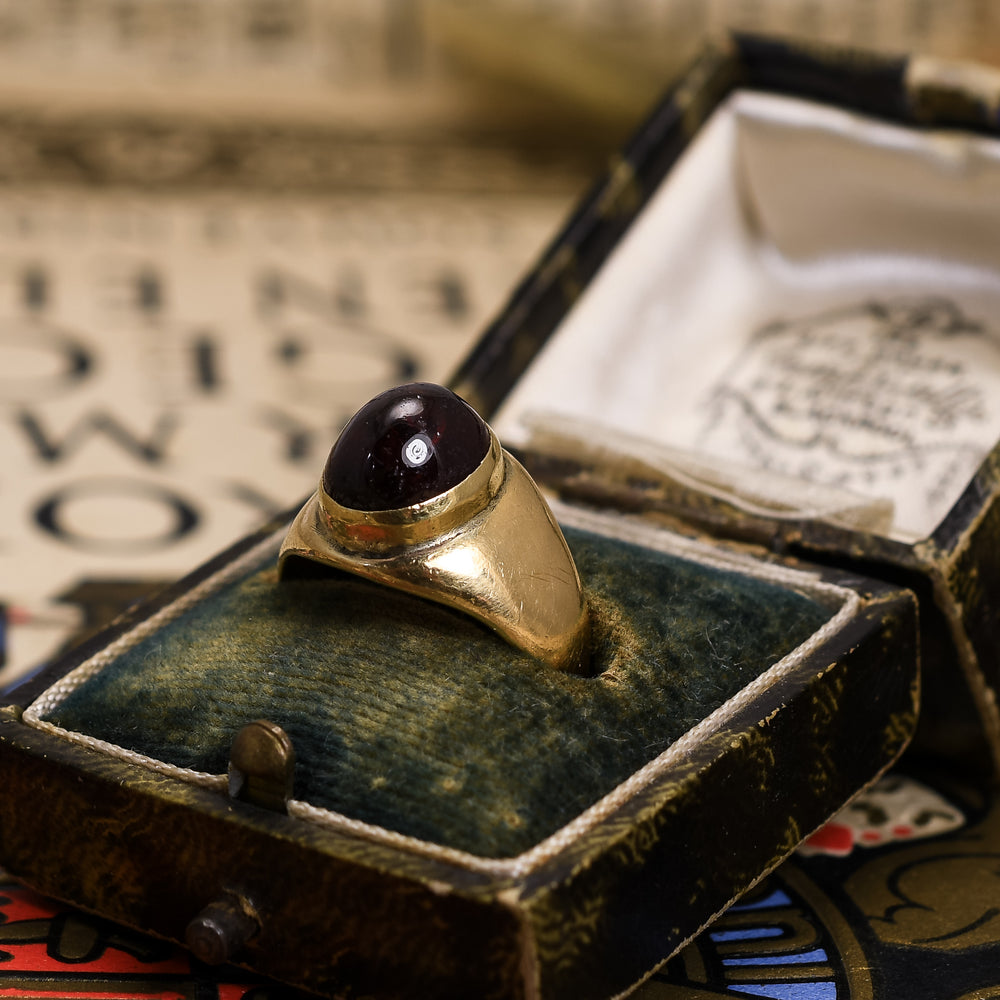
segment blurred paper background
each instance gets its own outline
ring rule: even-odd
[[[733,27],[891,51],[1000,61],[1000,5],[982,0],[565,0],[137,0],[5,0],[0,10],[0,628],[5,662],[0,687],[48,657],[67,639],[157,584],[175,578],[312,489],[339,427],[360,403],[389,384],[417,378],[444,380],[617,146],[705,42]]]

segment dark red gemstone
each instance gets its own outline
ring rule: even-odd
[[[397,509],[428,500],[457,485],[479,466],[490,448],[490,435],[486,424],[470,406],[446,388],[430,383],[411,383],[384,392],[363,406],[345,427],[328,458],[322,476],[323,489],[333,500],[345,507],[367,511]]]

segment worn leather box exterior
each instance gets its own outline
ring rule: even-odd
[[[994,71],[914,57],[893,59],[826,48],[808,49],[753,37],[736,37],[730,50],[708,53],[655,111],[587,198],[457,373],[455,386],[485,414],[547,407],[557,367],[572,371],[579,312],[598,312],[612,328],[606,272],[655,254],[646,215],[661,211],[660,231],[684,233],[663,269],[680,275],[664,294],[638,280],[628,294],[655,300],[644,316],[660,308],[662,343],[691,341],[690,322],[671,304],[734,246],[763,261],[748,279],[724,259],[714,288],[703,296],[703,312],[713,314],[716,300],[741,296],[732,286],[761,274],[785,288],[770,312],[720,313],[715,322],[745,324],[747,338],[705,399],[714,419],[742,406],[741,424],[728,441],[708,420],[682,444],[704,455],[718,442],[729,447],[719,460],[764,461],[760,468],[810,476],[816,454],[832,468],[815,479],[821,487],[845,481],[878,497],[895,489],[905,507],[907,489],[890,480],[920,468],[927,475],[962,453],[965,471],[951,471],[947,498],[909,532],[786,511],[776,514],[649,473],[646,465],[612,467],[599,455],[579,446],[590,430],[556,443],[522,442],[522,458],[534,475],[567,497],[670,518],[682,525],[903,584],[920,596],[925,697],[917,743],[924,749],[994,771],[1000,763],[1000,615],[1000,447],[993,405],[1000,362],[994,307],[963,297],[976,282],[995,285],[1000,260],[976,243],[990,244],[999,179],[982,166],[997,161],[1000,79]],[[734,181],[721,173],[719,200],[729,196],[745,215],[714,258],[699,253],[714,208],[687,209],[679,193],[670,212],[656,206],[666,182],[685,172],[692,151],[719,112],[752,122],[733,140]],[[624,344],[608,333],[605,365],[656,372],[626,297],[620,297]],[[871,397],[855,412],[824,417],[867,378]],[[869,435],[850,456],[838,451],[836,437],[850,420]],[[621,405],[611,391],[565,407],[575,415],[585,406],[598,416]],[[782,408],[814,406],[810,421],[784,433]],[[679,349],[681,374],[660,391],[669,409],[693,354]],[[693,202],[708,183],[685,175],[675,182]],[[958,200],[936,203],[935,175],[951,185]],[[891,384],[907,365],[923,369],[906,388]],[[882,397],[872,371],[881,363],[890,383]],[[965,417],[978,424],[979,443],[969,446]],[[548,358],[549,374],[531,383],[541,357]],[[895,423],[881,427],[890,394]],[[963,340],[978,343],[963,361],[959,349]],[[909,178],[909,159],[927,164]],[[778,135],[770,160],[760,149]],[[858,158],[837,158],[853,142]],[[669,370],[669,346],[656,358]],[[580,363],[593,370],[596,349]],[[514,422],[499,420],[502,435]],[[826,354],[808,356],[818,343]]]

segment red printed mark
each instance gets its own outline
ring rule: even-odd
[[[831,821],[817,831],[804,842],[809,848],[836,856],[846,856],[850,853],[854,845],[854,835],[852,829],[845,825]]]

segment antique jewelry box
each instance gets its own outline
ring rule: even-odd
[[[329,996],[609,998],[632,989],[899,756],[916,728],[921,646],[936,692],[926,744],[980,745],[988,720],[989,569],[983,556],[996,480],[994,350],[988,319],[996,262],[988,236],[996,155],[982,98],[961,79],[940,84],[917,63],[813,55],[742,39],[729,52],[708,54],[649,120],[468,359],[454,385],[563,499],[555,507],[591,604],[593,677],[565,675],[521,655],[465,614],[336,573],[279,581],[275,561],[289,518],[270,525],[19,690],[0,717],[0,864],[35,887],[111,918]],[[925,131],[924,117],[965,126],[972,131]]]
[[[558,514],[583,579],[593,618],[592,677],[576,677],[529,659],[461,613],[349,577],[279,581],[274,563],[284,528],[255,537],[199,573],[106,641],[61,665],[64,674],[0,714],[0,856],[6,868],[35,887],[145,931],[186,942],[207,962],[231,958],[280,979],[331,995],[604,997],[620,993],[641,980],[897,757],[914,727],[917,697],[915,604],[907,591],[850,577],[748,557],[624,517],[559,507]]]

